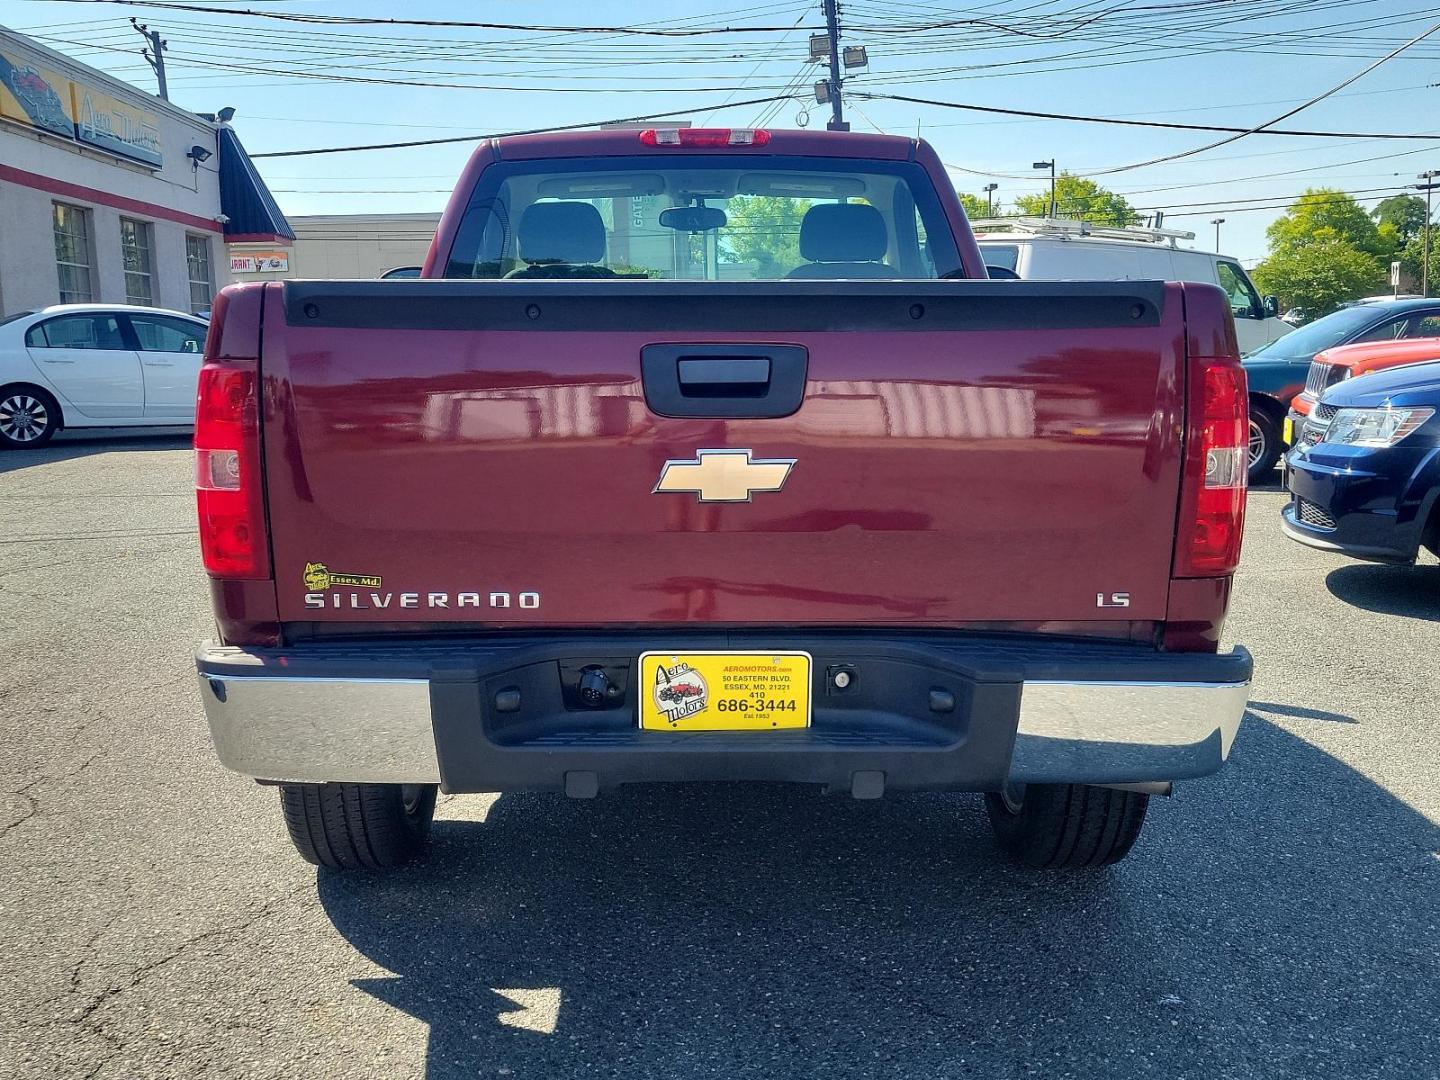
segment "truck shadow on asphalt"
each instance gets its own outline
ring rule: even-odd
[[[1325,584],[1333,596],[1350,605],[1382,614],[1440,622],[1440,565],[1397,566],[1354,563],[1342,566],[1326,575]]]
[[[187,430],[178,432],[171,430],[151,432],[139,435],[116,436],[112,430],[103,435],[88,432],[73,434],[62,432],[46,445],[34,450],[0,449],[0,475],[39,465],[71,460],[105,453],[128,452],[188,450],[192,445],[192,434]]]
[[[364,955],[395,974],[353,984],[429,1026],[428,1077],[622,1075],[626,1077],[1152,1075],[1181,1077],[1437,1075],[1440,1040],[1433,1013],[1440,908],[1440,828],[1368,780],[1297,737],[1252,716],[1225,773],[1151,805],[1151,820],[1131,860],[1112,869],[1070,875],[1025,871],[995,854],[977,798],[913,795],[864,804],[794,789],[747,786],[632,788],[584,804],[538,795],[500,797],[484,822],[439,822],[430,859],[394,876],[319,875],[319,898],[337,930]]]

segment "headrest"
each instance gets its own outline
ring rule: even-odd
[[[879,211],[871,205],[858,203],[820,203],[808,209],[802,221],[799,238],[799,249],[802,257],[813,262],[850,262],[883,261],[888,244],[885,222]]]
[[[606,235],[603,220],[598,210],[590,203],[575,201],[533,203],[522,212],[518,228],[519,256],[528,264],[550,263],[589,264],[604,261],[606,245]]]

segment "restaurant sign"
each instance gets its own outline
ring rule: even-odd
[[[286,251],[270,251],[268,252],[254,252],[243,254],[231,254],[230,259],[230,269],[232,273],[270,273],[287,272],[289,268],[289,257]]]

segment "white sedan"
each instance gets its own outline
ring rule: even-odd
[[[70,304],[16,314],[0,320],[0,448],[32,448],[42,445],[62,428],[193,425],[198,377],[208,325],[203,320],[178,312],[152,308],[94,304]]]

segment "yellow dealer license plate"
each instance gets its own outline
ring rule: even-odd
[[[749,653],[702,651],[698,652],[647,652],[640,657],[640,727],[647,730],[688,731],[774,730],[810,726],[812,657],[805,652]]]
[[[1282,438],[1285,445],[1290,447],[1294,442],[1294,426],[1292,418],[1286,417],[1283,423],[1283,431]]]

